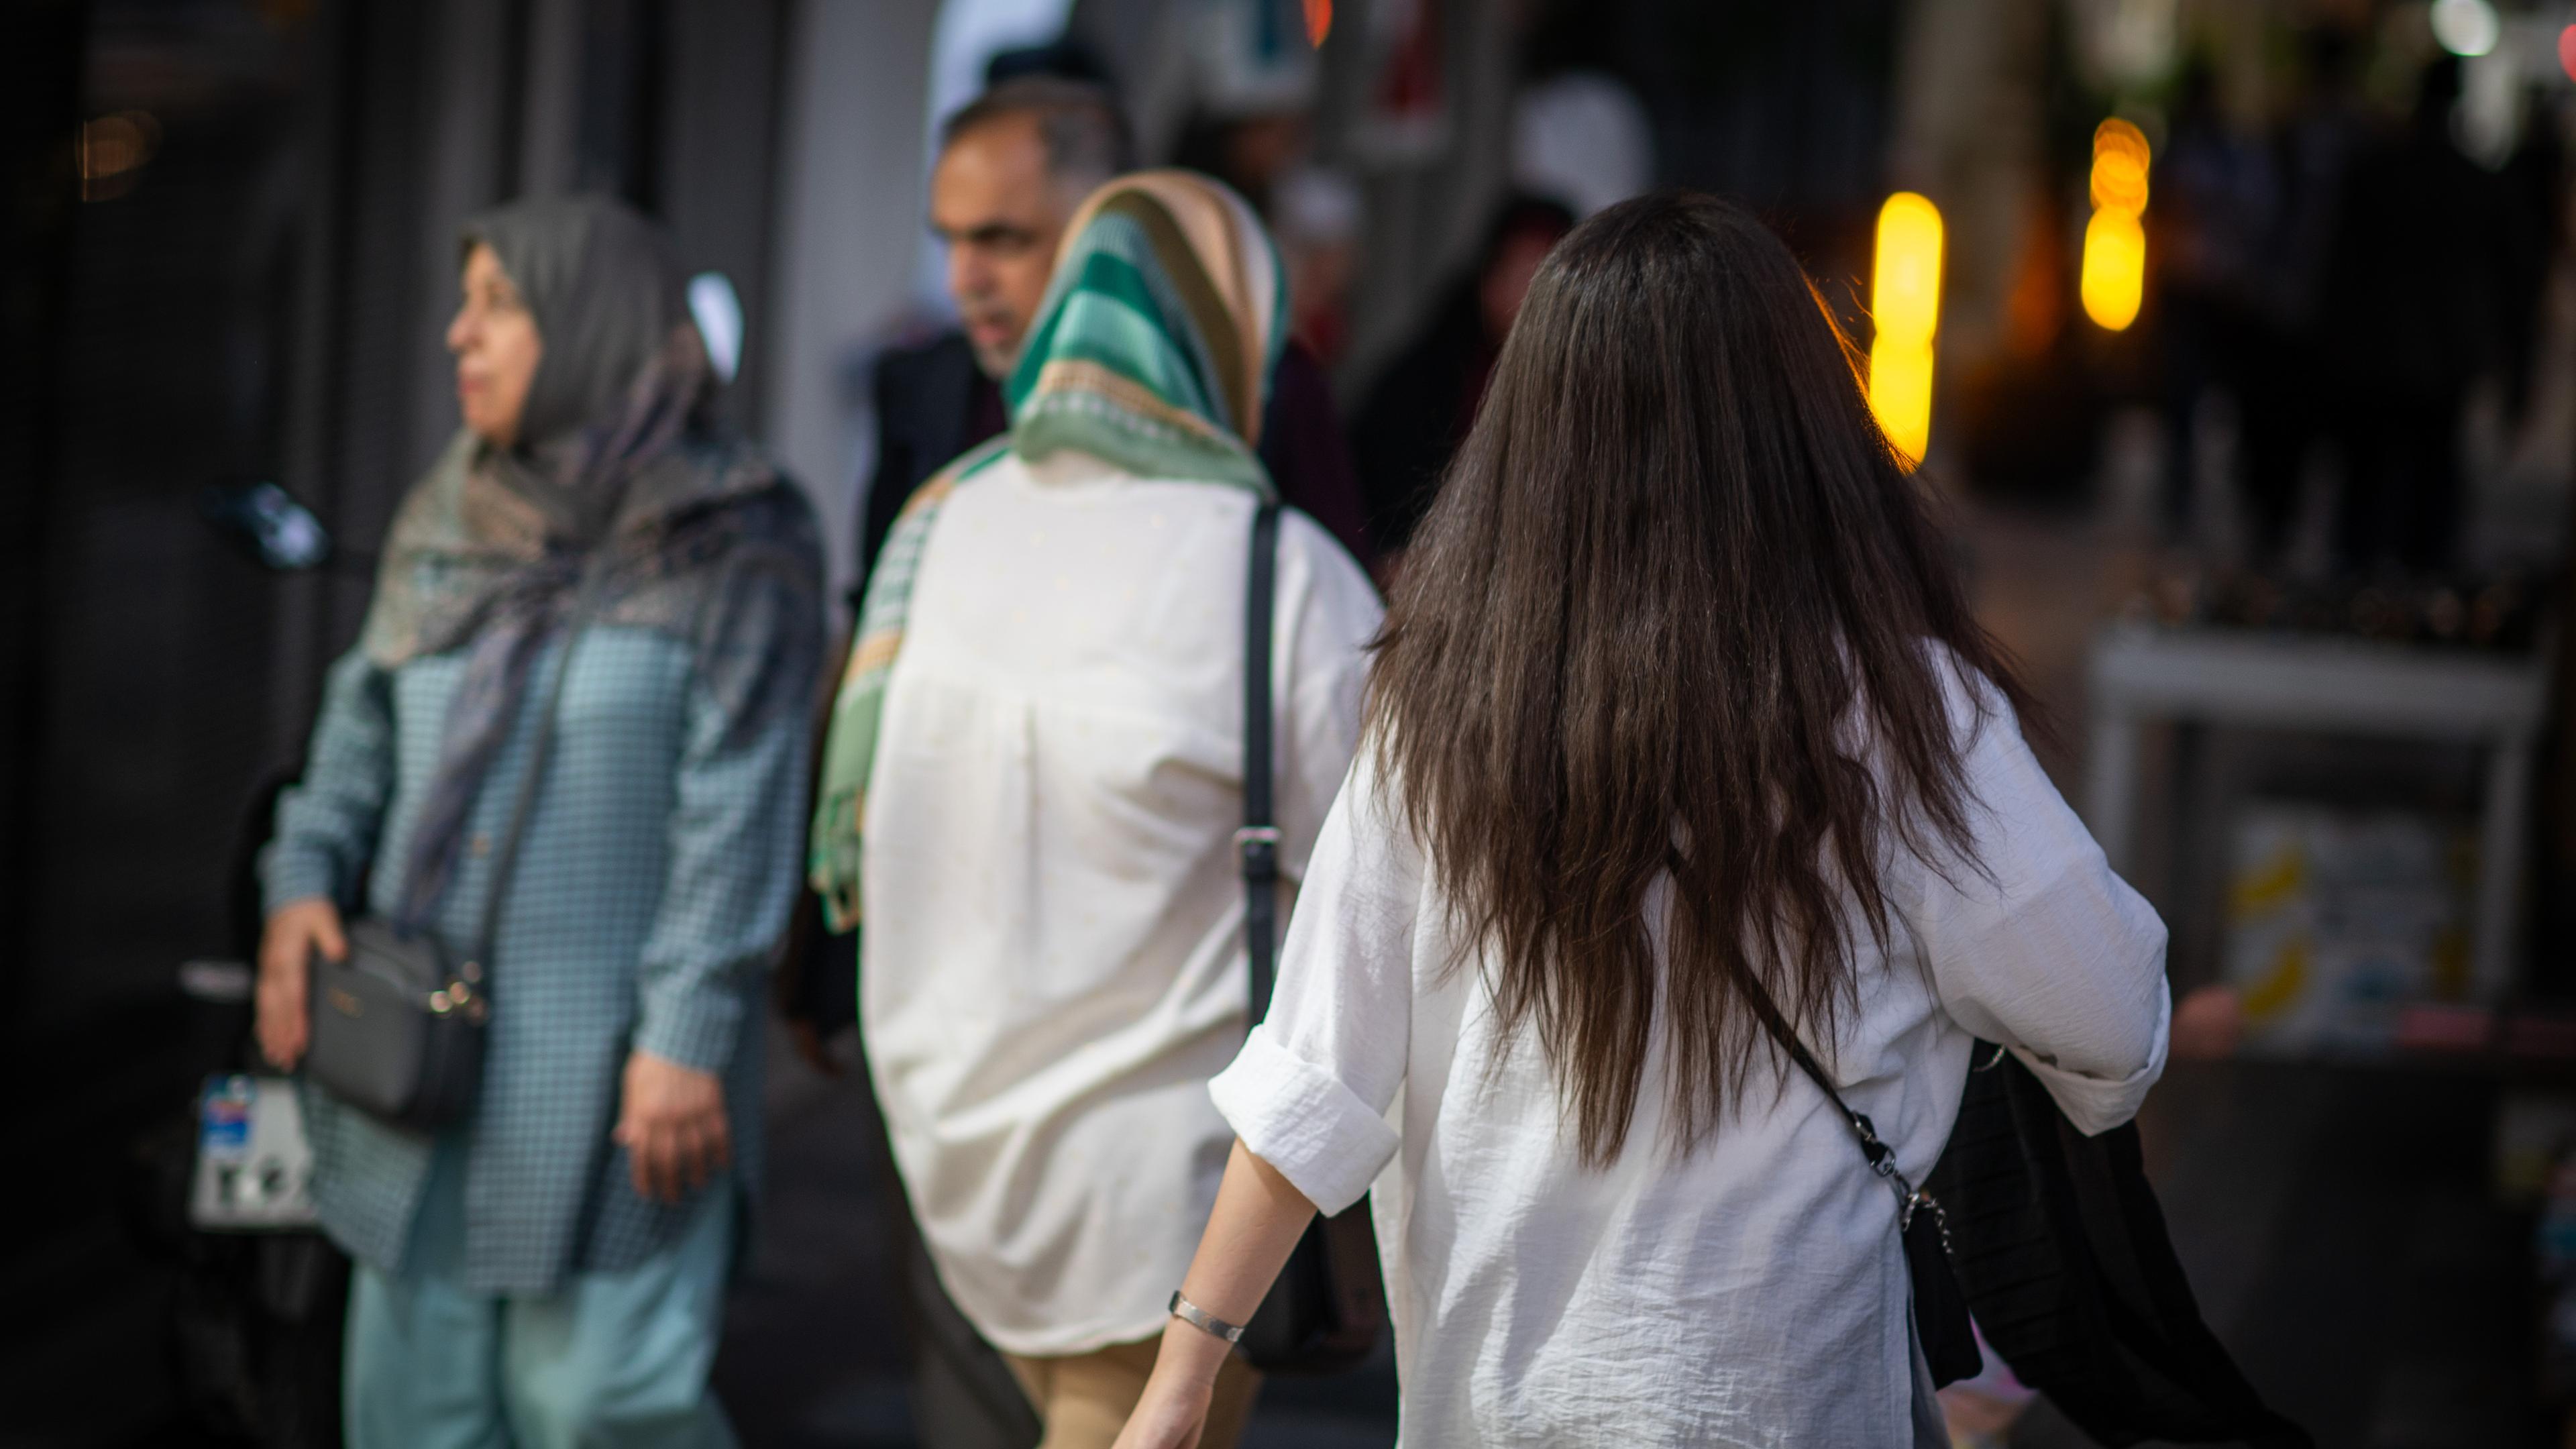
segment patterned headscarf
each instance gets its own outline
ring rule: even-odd
[[[652,628],[687,640],[735,731],[747,733],[782,708],[803,708],[820,653],[820,546],[811,511],[800,494],[748,446],[705,425],[702,412],[714,386],[702,343],[686,309],[681,271],[662,231],[613,199],[580,197],[518,202],[478,217],[463,230],[462,249],[488,245],[532,312],[542,348],[515,447],[499,448],[463,431],[404,502],[389,533],[361,644],[386,669],[426,655],[464,650],[464,675],[448,712],[403,881],[396,918],[410,929],[426,928],[444,898],[482,782],[523,709],[533,662],[584,596],[590,621]]]
[[[920,486],[896,523],[871,575],[854,648],[835,702],[809,859],[810,878],[833,930],[846,932],[860,924],[863,813],[890,673],[900,647],[921,554],[947,496],[1008,451],[1033,461],[1070,448],[1147,478],[1207,481],[1272,497],[1272,485],[1255,451],[1270,376],[1284,342],[1285,280],[1274,246],[1253,211],[1232,190],[1193,172],[1155,171],[1117,178],[1086,199],[1069,224],[1045,301],[1006,389],[1012,431],[964,455]]]

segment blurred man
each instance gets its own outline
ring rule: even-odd
[[[2439,573],[2455,565],[2464,506],[2459,463],[2467,394],[2479,374],[2504,360],[2503,279],[2511,268],[2503,184],[2461,152],[2450,131],[2463,73],[2458,57],[2444,56],[2424,69],[2410,126],[2362,152],[2339,195],[2320,297],[2320,333],[2346,473],[2335,522],[2337,563],[2351,573]]]
[[[879,446],[860,541],[861,586],[896,517],[916,486],[947,462],[1008,425],[1001,391],[1047,286],[1064,225],[1087,193],[1134,163],[1128,129],[1110,93],[1097,85],[1049,76],[1028,76],[1000,83],[945,122],[931,183],[929,225],[949,247],[948,282],[961,326],[916,348],[891,353],[879,364],[875,394]],[[1285,500],[1312,515],[1365,565],[1373,560],[1363,529],[1359,489],[1321,368],[1303,348],[1293,344],[1281,362],[1264,426],[1262,456]]]

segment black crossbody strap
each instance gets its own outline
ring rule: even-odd
[[[1259,1024],[1269,1009],[1275,980],[1275,965],[1279,831],[1274,820],[1273,787],[1274,761],[1272,668],[1279,504],[1265,501],[1256,510],[1251,531],[1246,608],[1243,790],[1244,824],[1235,836],[1246,894],[1244,922],[1249,973],[1249,1025]]]
[[[1888,1181],[1900,1206],[1900,1229],[1910,1227],[1916,1207],[1928,1205],[1939,1211],[1928,1195],[1919,1191],[1896,1167],[1893,1151],[1878,1137],[1870,1118],[1849,1106],[1827,1074],[1790,1027],[1765,985],[1748,972],[1744,980],[1745,998],[1764,1027],[1795,1064],[1830,1100],[1854,1135],[1871,1171]]]
[[[515,862],[546,768],[575,651],[590,621],[592,590],[586,583],[577,595],[564,629],[564,640],[549,683],[526,765],[520,776],[509,821],[493,855],[491,873],[480,918],[463,975],[469,981],[489,975],[500,922],[515,875]],[[488,994],[487,981],[481,987]]]

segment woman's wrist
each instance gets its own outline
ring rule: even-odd
[[[1167,1321],[1158,1358],[1158,1367],[1181,1377],[1184,1381],[1212,1385],[1232,1349],[1230,1344],[1174,1316]]]

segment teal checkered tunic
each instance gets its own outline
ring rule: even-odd
[[[552,1292],[569,1272],[627,1269],[678,1242],[698,1203],[658,1204],[634,1192],[624,1151],[611,1143],[623,1065],[632,1047],[723,1077],[736,1166],[705,1191],[739,1192],[759,1180],[761,982],[786,924],[799,877],[810,724],[802,707],[777,708],[755,729],[732,728],[696,668],[690,643],[653,629],[598,626],[579,640],[546,773],[529,823],[491,966],[492,1018],[477,1114],[451,1131],[464,1138],[467,1289],[496,1294]],[[354,650],[332,669],[303,781],[284,797],[264,871],[268,908],[314,895],[388,912],[464,662],[461,652],[421,658],[387,671]],[[434,1149],[432,1139],[384,1125],[307,1084],[306,1114],[315,1154],[314,1194],[324,1227],[348,1252],[388,1273],[400,1273]],[[452,948],[469,940],[528,757],[544,694],[533,689],[475,804],[468,849],[436,923]],[[815,660],[784,658],[770,666],[799,676],[766,682],[808,699]],[[531,678],[549,679],[561,642],[548,646]]]

